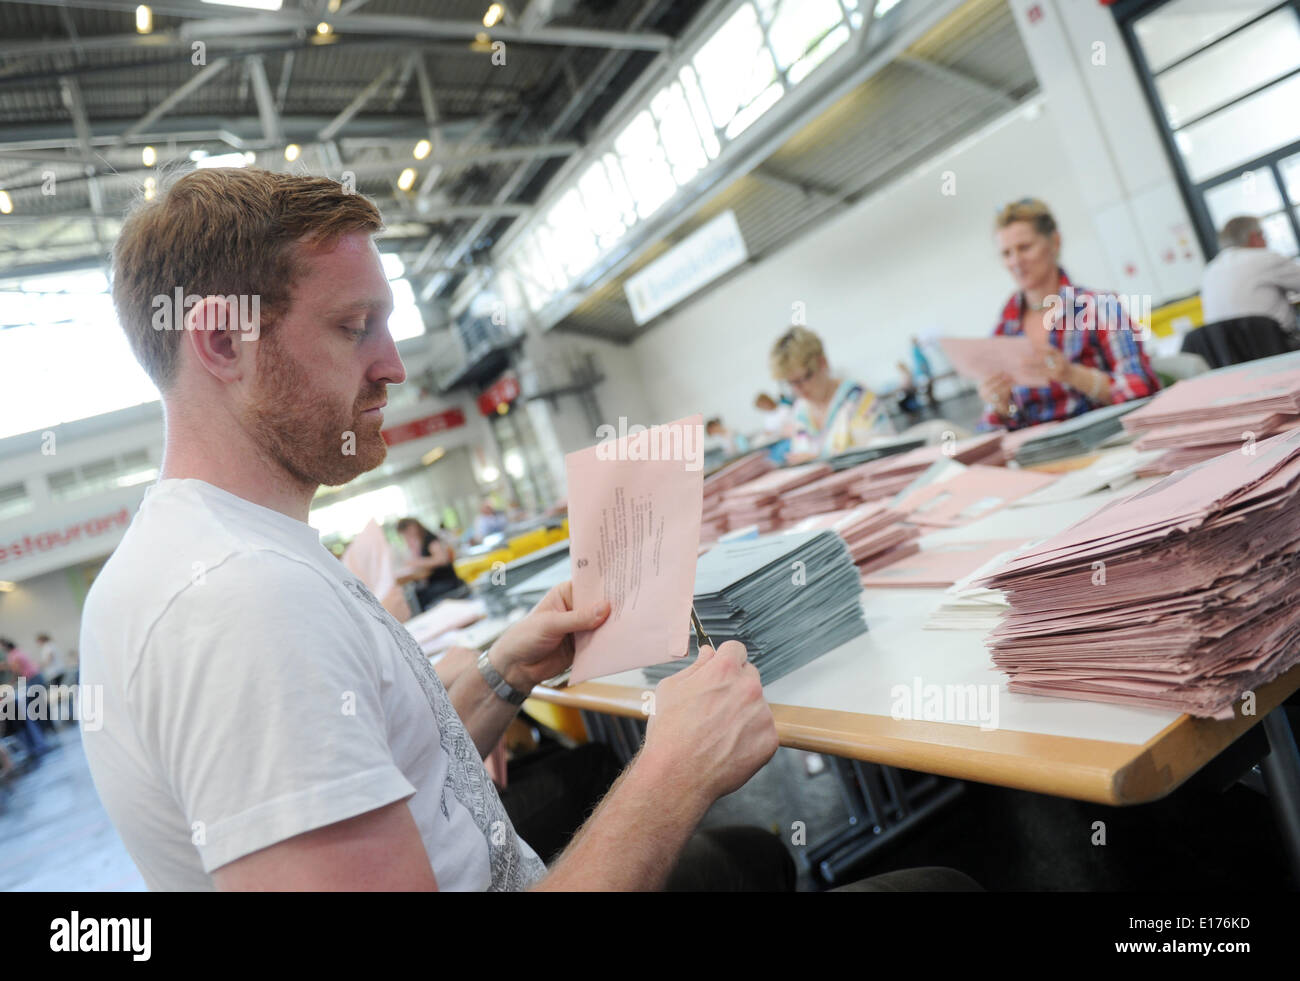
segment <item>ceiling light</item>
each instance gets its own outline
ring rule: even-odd
[[[504,15],[504,9],[501,3],[494,2],[488,8],[483,17],[482,22],[485,27],[491,28],[501,21]]]
[[[155,164],[157,156],[155,148],[152,145],[143,147],[142,154],[142,161],[144,166],[151,167]]]
[[[300,155],[301,149],[298,144],[292,143],[285,147],[284,152],[284,157],[286,161],[291,162],[295,161]]]
[[[328,0],[328,11],[332,13],[338,11],[340,6],[340,0]]]
[[[242,7],[266,10],[281,10],[282,0],[202,0],[202,2],[214,5]]]
[[[155,197],[156,191],[156,182],[155,178],[151,176],[146,178],[144,182],[144,196],[145,200],[151,200]]]
[[[136,29],[139,34],[149,34],[152,30],[152,12],[150,7],[145,5],[139,5],[136,9]]]
[[[415,182],[416,172],[413,168],[406,168],[401,173],[398,179],[398,187],[404,191],[409,191]]]
[[[328,35],[332,33],[332,28],[330,24],[326,22],[319,22],[316,28],[317,35]]]
[[[431,151],[431,144],[429,140],[425,139],[421,139],[415,146],[413,152],[414,157],[418,160],[422,160],[426,158]]]
[[[13,205],[11,197],[7,191],[0,190],[0,213],[9,214],[13,212]]]
[[[256,162],[256,154],[252,151],[246,151],[243,155],[245,163],[251,165]]]
[[[0,581],[0,592],[12,592],[16,590],[16,584],[11,581]]]

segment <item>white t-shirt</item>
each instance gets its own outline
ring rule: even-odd
[[[45,643],[40,649],[40,667],[43,674],[48,680],[59,675],[66,669],[65,658],[62,651],[51,641]]]
[[[81,683],[103,685],[102,729],[82,729],[85,749],[97,789],[116,828],[151,890],[212,890],[211,872],[229,862],[293,836],[406,799],[441,890],[525,889],[545,872],[543,864],[515,832],[470,736],[416,641],[327,549],[311,526],[197,480],[167,480],[150,488],[126,535],[93,584],[83,614]]]
[[[1300,292],[1300,263],[1264,248],[1248,248],[1228,247],[1220,251],[1204,270],[1201,297],[1205,323],[1258,315],[1269,316],[1286,329],[1296,326],[1295,310],[1287,300],[1287,291]]]

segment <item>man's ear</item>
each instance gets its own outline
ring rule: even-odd
[[[247,372],[252,352],[240,342],[239,310],[233,308],[226,297],[211,295],[202,298],[186,312],[184,324],[189,345],[201,365],[217,379],[228,382],[240,380]]]

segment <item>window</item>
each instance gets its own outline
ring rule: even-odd
[[[1193,181],[1202,181],[1231,168],[1235,165],[1300,139],[1300,81],[1299,73],[1178,132],[1185,160]]]
[[[772,53],[766,42],[754,7],[748,3],[739,8],[717,33],[702,47],[692,61],[714,126],[725,130],[727,138],[733,138],[746,127],[731,125],[740,112],[757,101],[775,102],[782,93]],[[776,92],[775,98],[768,94],[774,87]]]
[[[1206,47],[1225,34],[1276,4],[1276,0],[1216,0],[1210,4],[1202,0],[1172,0],[1136,22],[1135,29],[1151,71],[1158,72],[1190,53]]]
[[[518,281],[522,300],[538,312],[611,250],[640,222],[652,216],[724,152],[725,147],[847,43],[864,20],[863,0],[746,0],[692,53],[685,54],[675,76],[647,100],[606,148],[588,161],[569,185],[547,195],[547,207],[513,243],[501,261]],[[902,0],[879,0],[874,10],[877,19],[896,7]]]
[[[673,178],[678,185],[684,185],[707,165],[709,159],[680,82],[674,82],[659,92],[651,102],[650,109],[658,124],[659,135],[672,171]]]
[[[791,82],[800,80],[851,37],[850,29],[842,22],[843,12],[838,0],[759,0],[760,15],[767,27],[771,47],[779,70],[786,73]]]
[[[0,487],[0,521],[15,517],[33,509],[33,503],[27,493],[25,484],[21,482]]]
[[[5,410],[0,417],[0,438],[21,433],[39,431],[63,423],[158,400],[159,392],[135,360],[108,293],[107,277],[100,269],[22,280],[16,290],[0,291],[0,364],[22,366],[22,370],[6,375]]]
[[[78,499],[96,494],[149,482],[158,476],[158,469],[150,461],[146,450],[141,449],[117,456],[89,462],[79,466],[49,473],[46,477],[52,501],[58,502]]]
[[[1138,69],[1145,74],[1158,121],[1162,125],[1203,244],[1211,255],[1217,250],[1217,232],[1231,217],[1259,217],[1270,249],[1294,255],[1300,235],[1297,207],[1300,203],[1300,75],[1300,0],[1168,0],[1123,22]]]
[[[1247,27],[1218,44],[1187,59],[1157,77],[1157,85],[1170,125],[1180,126],[1300,67],[1300,20],[1288,9],[1282,9]]]
[[[665,151],[660,142],[654,120],[649,111],[641,111],[615,141],[614,146],[629,188],[636,202],[637,214],[643,219],[651,215],[678,190]]]
[[[389,331],[394,341],[399,341],[423,335],[426,328],[410,283],[404,276],[405,270],[403,262],[398,255],[391,253],[381,253],[381,262],[393,293],[394,308],[388,322]]]

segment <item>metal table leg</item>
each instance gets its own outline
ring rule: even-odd
[[[1263,726],[1269,742],[1270,752],[1261,762],[1264,779],[1275,816],[1288,856],[1294,883],[1300,888],[1300,754],[1286,714],[1285,706],[1279,706],[1263,718]]]

